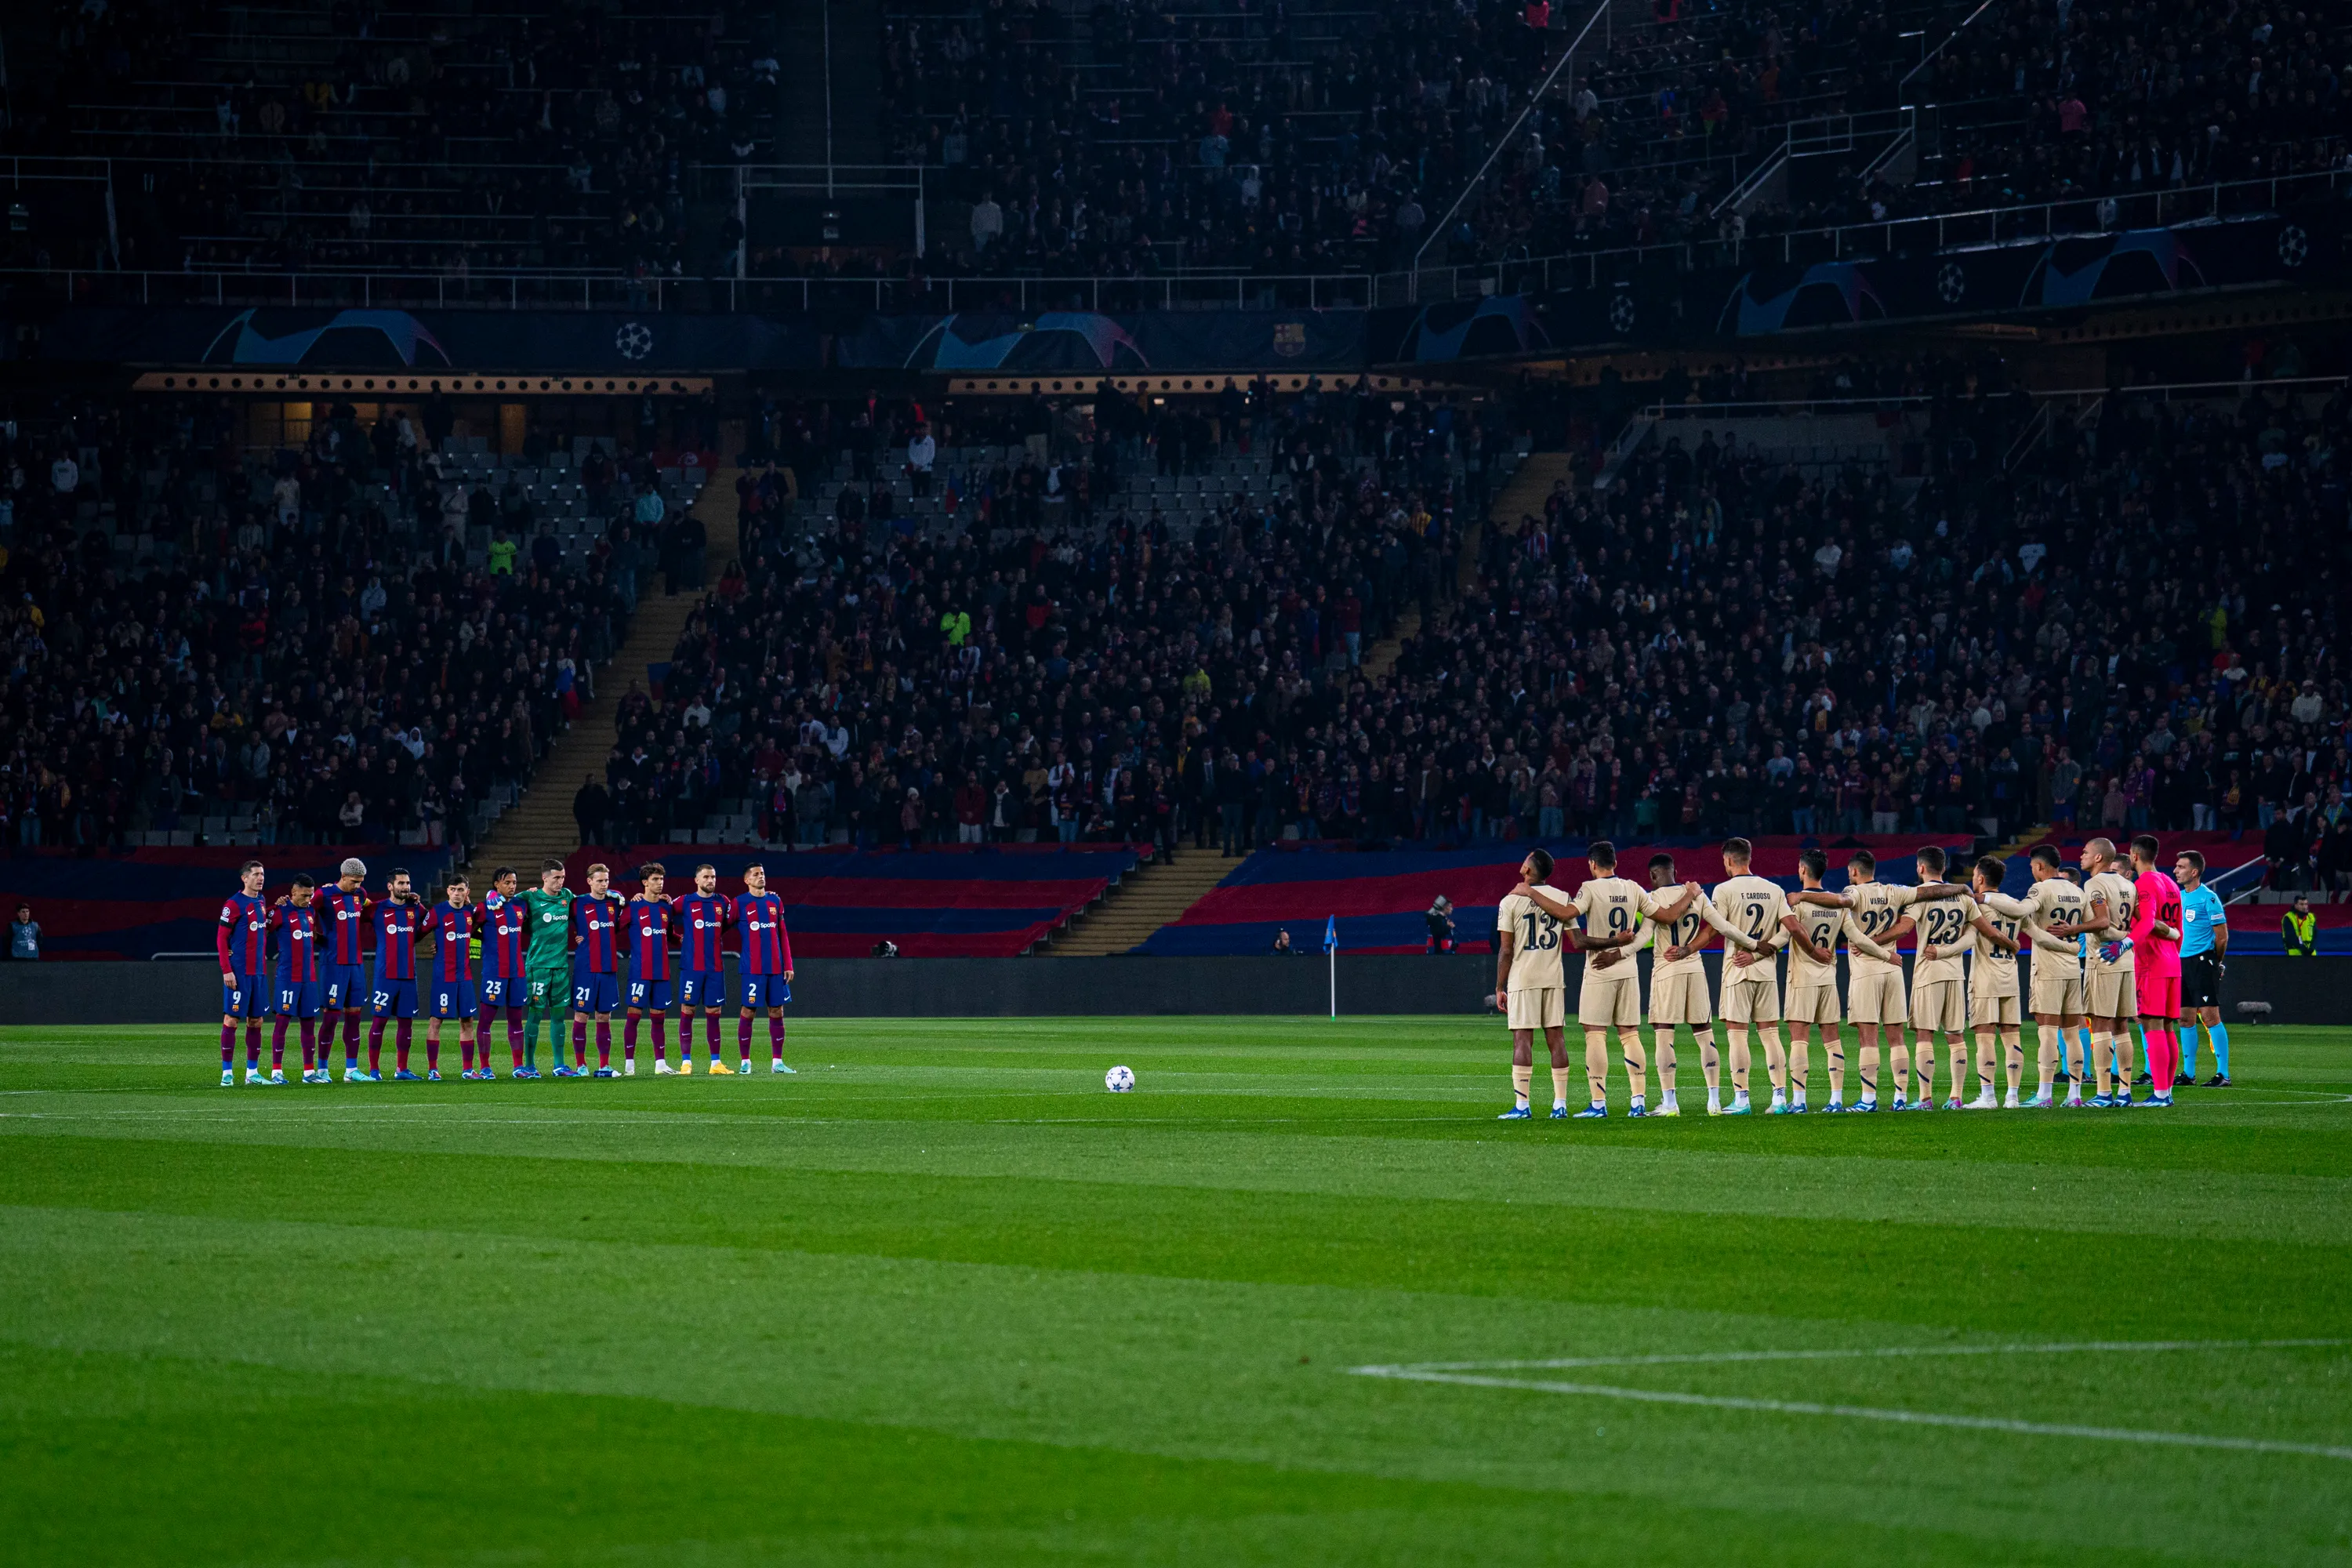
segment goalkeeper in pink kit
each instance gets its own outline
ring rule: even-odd
[[[2135,878],[2136,899],[2131,925],[2131,941],[2136,962],[2137,1000],[2147,1043],[2147,1068],[2153,1081],[2153,1094],[2145,1105],[2169,1106],[2182,1058],[2177,1031],[2180,1014],[2183,892],[2171,876],[2155,868],[2159,847],[2154,836],[2141,835],[2132,838],[2129,853]]]

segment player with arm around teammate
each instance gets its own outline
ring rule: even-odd
[[[1843,1114],[1845,1060],[1840,1027],[1842,1013],[1837,979],[1836,945],[1846,925],[1844,902],[1823,889],[1827,858],[1820,848],[1806,848],[1799,857],[1801,888],[1780,922],[1787,934],[1790,957],[1785,1013],[1789,1025],[1790,1063],[1798,1082],[1802,1083],[1809,1065],[1811,1032],[1822,1028],[1830,1083],[1830,1097],[1823,1111]],[[1867,951],[1882,952],[1865,937],[1849,936]]]
[[[2054,1081],[2063,1060],[2064,1031],[2081,1026],[2084,1004],[2080,947],[2073,931],[2090,910],[2084,893],[2064,874],[2059,850],[2044,843],[2029,853],[2029,864],[2033,881],[2025,899],[2012,901],[1993,895],[1987,902],[1998,911],[2018,917],[2032,951],[2029,979],[2029,1011],[2037,1025],[2040,1081],[2035,1097],[2025,1103],[2028,1110],[2051,1107]],[[2064,1107],[2082,1107],[2080,1076],[2070,1079]]]
[[[1907,930],[1916,932],[1919,945],[1914,963],[1910,1011],[1912,1039],[1911,1062],[1915,1089],[1909,1107],[1922,1110],[1933,1108],[1933,1079],[1938,1045],[1948,1049],[1951,1077],[1945,1110],[1961,1109],[1960,1094],[1966,1079],[1966,981],[1963,958],[1973,947],[1974,923],[1979,916],[1972,888],[1942,881],[1949,860],[1943,847],[1929,844],[1914,852],[1916,884],[1904,921],[1890,934],[1890,940]],[[1903,1098],[1900,1062],[1893,1068],[1899,1102]]]
[[[1910,903],[1916,889],[1876,881],[1874,855],[1864,848],[1849,857],[1845,929],[1848,935],[1849,1016],[1861,1037],[1858,1054],[1862,1092],[1852,1109],[1865,1114],[1878,1110],[1879,1047],[1884,1037],[1895,1095],[1891,1109],[1899,1111],[1906,1108],[1904,1093],[1908,1064],[1903,1031],[1908,1018],[1903,969],[1894,945],[1903,909]],[[1851,939],[1857,934],[1864,940],[1858,944]]]
[[[2137,898],[2131,936],[2138,961],[2136,968],[2137,1012],[2145,1026],[2153,1092],[2144,1105],[2169,1108],[2181,1062],[2176,1034],[2182,1015],[2180,951],[2183,924],[2183,892],[2172,878],[2155,867],[2160,847],[2153,836],[2142,834],[2132,838],[2128,851]]]
[[[717,891],[718,874],[714,864],[705,860],[695,869],[693,891],[678,901],[677,921],[681,939],[680,1020],[680,1076],[693,1073],[692,1037],[697,1012],[703,1016],[709,1072],[721,1076],[732,1075],[724,1059],[722,1031],[727,993],[723,954],[724,933],[735,919],[732,900]]]
[[[793,962],[781,897],[768,890],[765,867],[755,862],[745,870],[746,892],[734,904],[741,937],[743,997],[739,1027],[739,1071],[749,1074],[753,1014],[765,1010],[772,1052],[771,1074],[790,1075],[795,1071],[783,1062],[784,1025],[782,1007],[790,1001]]]
[[[2137,891],[2111,840],[2100,836],[2085,842],[2081,858],[2089,915],[2068,933],[2089,938],[2090,949],[2084,959],[2084,984],[2093,1039],[2092,1068],[2098,1090],[2093,1108],[2131,1108],[2134,1047],[2131,1026],[2138,1022],[2137,962],[2131,933],[2137,910]]]
[[[1735,1099],[1729,1114],[1748,1112],[1751,1029],[1761,1032],[1773,1093],[1769,1115],[1801,1114],[1807,1110],[1805,1075],[1801,1068],[1794,1080],[1792,1100],[1789,1061],[1780,1037],[1781,1009],[1777,953],[1789,938],[1781,921],[1790,911],[1784,890],[1775,882],[1752,874],[1752,846],[1742,837],[1725,839],[1720,850],[1727,879],[1714,889],[1710,904],[1727,941],[1721,987],[1721,1012],[1730,1049]]]
[[[1628,1115],[1651,1115],[1641,1090],[1640,1000],[1638,973],[1629,950],[1639,940],[1642,917],[1670,920],[1680,918],[1698,893],[1694,885],[1670,903],[1615,874],[1615,850],[1608,840],[1594,840],[1586,850],[1591,874],[1566,903],[1548,892],[1526,884],[1514,889],[1564,924],[1581,927],[1574,946],[1593,955],[1584,963],[1576,1012],[1585,1035],[1589,1105],[1578,1117],[1595,1120],[1606,1116],[1607,1036],[1612,1026],[1617,1031],[1633,1090]],[[1661,1113],[1678,1116],[1678,1109],[1668,1106]]]
[[[1720,1114],[1720,1057],[1713,1032],[1713,1008],[1700,951],[1707,929],[1706,893],[1695,883],[1682,884],[1671,855],[1653,854],[1646,868],[1653,898],[1662,900],[1677,889],[1682,895],[1639,922],[1639,938],[1622,958],[1630,963],[1644,947],[1652,952],[1647,1009],[1660,1094],[1659,1103],[1649,1114],[1674,1117],[1680,1115],[1676,1079],[1678,1029],[1690,1027],[1708,1093],[1709,1114]],[[1627,1069],[1637,1104],[1643,1089],[1639,1042],[1623,1048]]]
[[[2006,1109],[2020,1109],[2022,1062],[2021,995],[2016,962],[2022,918],[1998,892],[2007,868],[2001,859],[1986,856],[1974,863],[1970,881],[1979,907],[1972,924],[1972,953],[1969,973],[1969,1024],[1975,1041],[1979,1094],[1965,1109],[1992,1109],[1995,1105],[1993,1086],[1996,1037],[2006,1049]]]
[[[246,1085],[265,1087],[268,1082],[259,1066],[261,1020],[269,1011],[269,976],[267,962],[269,910],[263,898],[266,872],[260,860],[247,860],[239,869],[239,890],[226,899],[217,918],[216,947],[222,979],[223,1011],[221,1031],[222,1087],[236,1085],[234,1067],[236,1033],[240,1023],[245,1027],[247,1060]]]
[[[1550,1118],[1568,1118],[1567,1093],[1570,1068],[1564,1044],[1565,998],[1562,949],[1574,941],[1574,928],[1536,903],[1532,895],[1538,889],[1557,900],[1558,893],[1546,885],[1554,865],[1550,853],[1539,847],[1529,852],[1519,868],[1521,885],[1528,890],[1507,893],[1497,904],[1496,1006],[1505,1014],[1513,1042],[1512,1072],[1514,1105],[1500,1120],[1530,1119],[1534,1036],[1540,1030],[1549,1048],[1554,1093]]]
[[[2200,1021],[2210,1038],[2216,1070],[2204,1087],[2229,1087],[2229,1040],[2221,1014],[2221,997],[2230,932],[2225,907],[2219,895],[2204,883],[2205,860],[2200,853],[2184,850],[2178,855],[2173,873],[2182,891],[2182,1028],[2179,1038],[2185,1060],[2179,1084],[2194,1084],[2196,1027]]]

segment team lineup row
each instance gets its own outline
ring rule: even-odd
[[[2065,1107],[2169,1106],[2200,1021],[2213,1040],[2216,1087],[2228,1084],[2228,1039],[2218,1012],[2228,929],[2220,897],[2203,884],[2203,857],[2184,850],[2171,876],[2157,869],[2158,840],[2140,835],[2124,861],[2106,837],[2084,845],[2078,886],[2050,845],[2031,852],[2032,887],[2022,899],[2002,895],[2003,861],[1978,859],[1966,884],[1945,881],[1947,852],[1932,845],[1916,852],[1916,885],[1881,883],[1870,851],[1854,852],[1843,894],[1825,890],[1826,855],[1804,851],[1797,892],[1751,873],[1751,846],[1737,837],[1720,847],[1726,879],[1710,892],[1675,879],[1671,856],[1654,857],[1647,889],[1616,876],[1612,845],[1589,846],[1590,875],[1570,897],[1547,885],[1553,858],[1538,848],[1521,864],[1521,882],[1498,904],[1496,1007],[1505,1013],[1514,1039],[1512,1121],[1530,1118],[1535,1036],[1549,1045],[1556,1119],[1606,1117],[1610,1033],[1617,1035],[1634,1116],[1677,1116],[1675,1032],[1694,1029],[1712,1114],[1749,1114],[1750,1035],[1760,1037],[1772,1089],[1769,1114],[1806,1112],[1811,1043],[1817,1032],[1826,1051],[1831,1111],[1878,1110],[1883,1043],[1894,1110],[1931,1110],[1938,1047],[1949,1053],[1946,1109],[2049,1108],[2063,1084]],[[1563,942],[1586,955],[1574,1013],[1585,1034],[1588,1106],[1570,1112]],[[1648,1012],[1661,1100],[1649,1105],[1636,949],[1653,951]],[[1718,933],[1725,944],[1719,1009],[1712,1011],[1701,949]],[[2024,1097],[2022,1022],[2028,1013],[2038,1028],[2038,1084]],[[1842,1022],[1856,1026],[1859,1094],[1849,1108]],[[2134,1025],[2143,1031],[2148,1098],[2133,1099]],[[1917,946],[1907,987],[1896,944],[1909,935]],[[1996,1099],[1996,1041],[2005,1049],[2006,1097]],[[1842,1005],[1836,961],[1842,944],[1847,956],[1847,992]],[[1977,1094],[1962,1101],[1973,1038]],[[2030,994],[2021,992],[2018,957],[2029,949]],[[1718,1010],[1729,1050],[1718,1053],[1712,1033]],[[1775,955],[1789,952],[1785,1004]],[[1728,1055],[1732,1099],[1722,1099],[1723,1056]]]
[[[234,1085],[236,1031],[245,1029],[247,1085],[281,1086],[289,1027],[299,1026],[303,1083],[329,1083],[335,1024],[342,1024],[345,1082],[379,1082],[385,1026],[394,1026],[396,1079],[438,1080],[442,1024],[456,1022],[467,1080],[492,1080],[490,1026],[503,1013],[514,1078],[536,1079],[538,1033],[546,1026],[555,1078],[635,1076],[639,1026],[649,1023],[656,1075],[693,1072],[692,1022],[701,1016],[710,1073],[750,1072],[754,1016],[766,1016],[772,1074],[793,1073],[783,1061],[783,1005],[789,1002],[793,963],[782,898],[767,889],[764,867],[747,867],[741,894],[720,894],[713,865],[698,866],[692,893],[667,898],[664,867],[640,867],[641,892],[626,900],[611,890],[608,867],[590,866],[585,894],[569,890],[562,861],[544,861],[538,888],[520,892],[518,873],[501,867],[478,904],[462,873],[446,879],[441,900],[426,908],[405,870],[391,871],[381,900],[365,892],[366,865],[352,858],[327,889],[302,875],[275,901],[266,898],[267,868],[256,859],[240,868],[240,890],[223,902],[215,938],[223,984],[222,1084]],[[730,1003],[723,952],[740,952],[737,1069],[723,1061],[720,1021]],[[412,1022],[425,1015],[426,1072],[410,1070]],[[623,1065],[612,1065],[612,1019],[625,1012]],[[667,1063],[667,1024],[675,1006],[679,1021],[678,1066]],[[268,1070],[260,1066],[262,1019],[275,1017]],[[370,1014],[367,1068],[358,1066],[362,1014]],[[570,1018],[572,1059],[565,1061],[560,1028]],[[428,972],[419,975],[418,942],[432,945]],[[585,1065],[592,1026],[599,1065]],[[626,1005],[619,973],[626,957]]]

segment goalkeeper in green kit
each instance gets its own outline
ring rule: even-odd
[[[573,1077],[578,1069],[566,1065],[563,1046],[564,1023],[571,1007],[570,958],[571,907],[575,895],[564,889],[565,868],[562,860],[551,858],[543,861],[539,888],[520,895],[527,920],[526,974],[528,1006],[525,1022],[523,1067],[515,1076],[536,1079],[535,1048],[542,1020],[548,1026],[554,1077]]]

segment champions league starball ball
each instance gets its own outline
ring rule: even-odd
[[[1105,1086],[1109,1092],[1121,1093],[1131,1091],[1135,1084],[1134,1075],[1128,1067],[1121,1065],[1111,1068],[1105,1075]]]

